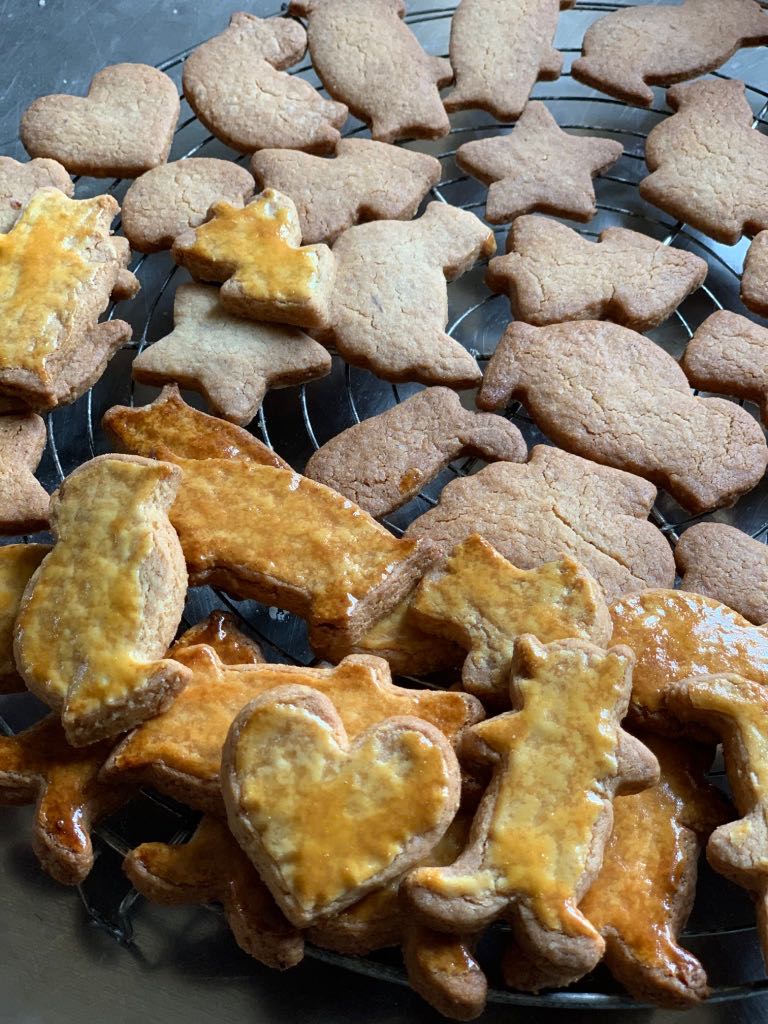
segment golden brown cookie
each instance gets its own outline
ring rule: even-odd
[[[0,534],[21,534],[46,528],[48,521],[49,496],[34,475],[43,453],[47,438],[45,423],[39,415],[31,413],[0,416]]]
[[[55,160],[43,159],[34,159],[27,162],[20,162],[6,156],[0,156],[0,232],[7,232],[12,228],[23,208],[37,189],[48,186],[55,187],[71,198],[74,193],[74,185],[65,168]]]
[[[0,693],[23,691],[26,687],[17,672],[13,655],[13,628],[23,593],[31,577],[44,557],[50,550],[50,544],[10,544],[0,547]]]
[[[266,661],[259,644],[241,631],[234,616],[230,613],[217,610],[210,613],[208,617],[185,631],[172,645],[169,653],[173,656],[183,648],[204,644],[213,648],[221,662],[226,665],[245,664],[259,664]]]
[[[675,549],[675,560],[681,576],[681,588],[707,596],[733,609],[753,623],[762,624],[768,622],[768,544],[755,540],[740,530],[722,523],[704,522],[693,525],[684,531]]]
[[[741,289],[741,299],[748,309],[764,317],[768,317],[768,229],[758,233],[754,238],[745,257]]]

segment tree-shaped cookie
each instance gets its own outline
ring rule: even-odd
[[[616,324],[586,321],[538,328],[516,322],[509,326],[488,366],[477,404],[484,408],[498,408],[514,397],[524,402],[537,425],[559,445],[582,456],[641,475],[670,492],[681,505],[695,513],[731,504],[760,481],[768,463],[768,450],[761,427],[747,411],[723,399],[695,397],[678,363],[652,340]]]
[[[324,99],[312,86],[297,75],[289,75],[283,70],[300,61],[306,50],[306,34],[299,22],[280,17],[261,19],[250,13],[232,13],[229,26],[225,31],[196,48],[185,61],[183,76],[184,95],[200,121],[217,137],[236,150],[247,153],[260,149],[274,147],[305,150],[311,152],[332,152],[340,137],[339,130],[347,118],[347,108],[342,104]]]
[[[47,439],[45,423],[41,417],[33,413],[21,415],[0,416],[0,534],[20,534],[46,528],[48,521],[49,496],[33,474],[40,461]]]
[[[407,222],[384,221],[352,227],[337,240],[333,250],[337,265],[329,339],[346,361],[368,369],[385,380],[443,384],[457,388],[475,386],[481,376],[475,360],[462,345],[444,332],[449,313],[446,280],[451,281],[470,269],[477,259],[495,252],[493,233],[472,213],[435,201],[418,220]]]
[[[405,13],[405,0],[289,0],[288,13],[308,17],[308,42],[313,65],[329,94],[347,105],[352,114],[371,125],[373,140],[392,142],[405,137],[438,138],[448,133],[449,123],[438,89],[450,81],[453,75],[449,60],[428,55],[421,47],[415,35],[401,20]]]
[[[263,150],[253,155],[251,166],[260,187],[275,189],[290,196],[298,211],[304,243],[326,242],[331,245],[341,233],[358,222],[383,219],[407,220],[413,217],[427,192],[441,179],[440,161],[427,154],[367,139],[345,138],[338,143],[333,159],[323,159],[295,151]]]
[[[588,970],[599,961],[605,946],[596,929],[578,909],[578,903],[597,874],[611,830],[613,797],[623,792],[640,791],[658,780],[658,763],[648,749],[619,727],[629,701],[633,656],[625,647],[606,651],[576,639],[543,645],[529,635],[518,639],[510,689],[513,707],[518,708],[473,727],[465,742],[466,752],[492,766],[492,778],[473,821],[468,844],[455,863],[445,868],[416,868],[405,881],[406,896],[423,920],[449,932],[475,931],[501,916],[513,919],[518,939],[535,962]]]
[[[0,547],[0,693],[23,691],[25,687],[17,672],[13,654],[13,628],[23,593],[31,577],[50,548],[48,544],[9,544]]]
[[[558,79],[562,66],[562,54],[552,46],[560,8],[572,7],[574,0],[462,0],[451,19],[450,60],[455,76],[455,85],[444,100],[448,112],[479,107],[500,120],[513,122],[520,116],[536,81]]]
[[[737,80],[712,79],[672,87],[667,94],[667,102],[676,113],[653,128],[646,141],[645,156],[651,174],[639,183],[641,197],[724,244],[735,244],[743,234],[752,235],[768,227],[768,137],[753,128],[754,115],[745,96],[744,84]]]
[[[574,320],[607,318],[642,332],[655,327],[672,314],[683,299],[702,284],[707,274],[707,262],[693,254],[658,242],[645,235],[623,228],[608,228],[601,232],[597,243],[585,239],[576,231],[553,220],[534,215],[521,217],[514,221],[507,240],[507,254],[491,259],[486,280],[491,290],[508,294],[515,318],[540,326]]]
[[[768,19],[754,0],[684,0],[675,4],[652,4],[615,10],[594,22],[584,35],[583,56],[573,63],[572,74],[575,79],[629,103],[650,106],[655,96],[649,85],[669,85],[704,74],[721,66],[742,46],[757,46],[768,42]]]
[[[755,236],[745,257],[741,289],[741,299],[750,310],[764,317],[768,317],[768,230],[764,230]]]
[[[297,328],[246,320],[228,313],[219,302],[219,290],[211,286],[184,283],[178,287],[174,300],[174,331],[147,348],[134,360],[132,370],[134,378],[145,383],[162,385],[172,381],[201,392],[205,397],[213,412],[233,422],[245,425],[255,416],[268,389],[295,385],[327,375],[331,369],[331,359],[326,349]]]
[[[471,534],[478,533],[519,569],[529,569],[569,555],[582,564],[601,586],[609,602],[622,593],[654,586],[673,586],[674,564],[671,548],[662,534],[646,520],[656,494],[654,486],[634,475],[598,465],[548,446],[534,446],[527,464],[499,463],[487,467],[476,474],[452,481],[443,489],[438,505],[415,520],[406,531],[406,537],[430,539],[441,558],[447,558],[453,548]]]
[[[65,168],[56,161],[44,158],[23,162],[19,162],[7,156],[0,156],[0,232],[7,232],[12,228],[23,208],[28,202],[34,192],[40,188],[48,186],[55,187],[71,198],[74,193],[74,185]]]
[[[304,474],[344,494],[374,516],[381,517],[409,501],[453,460],[463,456],[478,456],[489,461],[523,461],[528,451],[519,430],[502,417],[475,413],[464,409],[457,395],[447,388],[433,387],[420,392],[385,412],[349,428],[330,440],[310,457]]]
[[[471,141],[460,146],[456,154],[457,165],[489,186],[485,217],[490,223],[505,223],[521,215],[538,211],[586,222],[596,215],[595,194],[592,179],[612,166],[623,155],[622,143],[608,139],[569,134],[561,130],[543,102],[531,101],[526,106],[511,133]]]
[[[682,578],[681,588],[705,595],[733,609],[752,622],[762,624],[768,622],[768,545],[725,523],[704,522],[693,525],[684,531],[675,549],[675,560]]]
[[[196,229],[183,233],[175,239],[171,252],[176,262],[185,267],[196,280],[224,282],[218,296],[225,310],[240,316],[306,327],[323,327],[328,325],[330,295],[334,280],[335,260],[330,250],[324,245],[301,246],[301,232],[295,206],[289,196],[267,189],[244,207],[235,207],[225,201],[215,202],[210,210],[210,219]]]

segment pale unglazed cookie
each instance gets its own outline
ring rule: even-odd
[[[763,421],[768,423],[768,329],[730,311],[720,310],[711,315],[698,327],[681,360],[681,365],[692,385],[705,390],[728,394],[754,401],[759,404]]]
[[[654,97],[649,85],[668,85],[700,76],[721,66],[742,46],[757,46],[768,42],[768,19],[754,0],[685,0],[675,4],[652,4],[613,11],[593,23],[584,35],[583,56],[574,62],[571,73],[575,79],[629,103],[650,107]]]
[[[86,98],[59,94],[40,97],[27,108],[21,119],[20,137],[30,156],[54,158],[71,173],[100,177],[134,178],[167,160],[180,110],[180,103],[176,88],[171,78],[158,69],[143,64],[123,63],[106,67],[93,76]]]
[[[37,189],[48,186],[57,188],[71,198],[74,193],[74,185],[65,168],[55,160],[41,158],[25,162],[20,162],[6,156],[0,156],[0,233],[5,233],[12,228],[23,208]]]
[[[17,672],[13,655],[13,629],[23,593],[32,575],[50,549],[48,544],[9,544],[0,546],[0,694],[5,693],[23,691],[26,687]]]
[[[246,169],[233,162],[219,159],[193,157],[163,165],[146,172],[131,185],[124,197],[122,208],[122,228],[133,249],[148,253],[169,249],[178,235],[203,223],[212,204],[220,199],[240,207],[253,196],[254,190],[253,177]]]
[[[328,327],[336,260],[326,245],[302,246],[298,214],[292,199],[281,193],[267,188],[244,207],[236,207],[225,201],[215,202],[210,208],[208,220],[195,229],[184,232],[175,239],[171,251],[173,258],[197,280],[223,283],[219,293],[220,302],[226,310],[239,316],[311,328]]]
[[[440,160],[427,154],[367,139],[345,138],[338,143],[333,159],[323,159],[295,151],[263,150],[254,155],[250,166],[261,188],[269,187],[289,195],[297,207],[304,243],[309,244],[323,241],[331,245],[342,232],[356,223],[378,219],[409,220],[414,216],[420,203],[431,187],[437,184],[441,176]]]
[[[337,262],[336,285],[332,299],[331,328],[327,339],[348,363],[368,369],[385,380],[443,384],[456,388],[471,387],[478,383],[481,375],[476,361],[461,344],[444,333],[449,313],[446,280],[451,281],[470,269],[477,259],[495,252],[494,234],[472,213],[434,201],[417,221],[408,222],[382,221],[350,228],[336,241],[333,252]]]
[[[706,261],[695,255],[659,242],[645,235],[623,228],[608,228],[600,233],[598,243],[590,241],[571,228],[545,217],[533,215],[516,218],[510,230],[507,241],[507,254],[490,260],[486,280],[490,290],[508,294],[515,317],[538,326],[570,320],[610,319],[642,332],[658,325],[668,317],[686,297],[703,283],[708,270]]]
[[[140,382],[159,385],[172,382],[202,392],[215,414],[244,426],[255,416],[268,389],[300,384],[327,375],[331,369],[331,358],[326,349],[297,328],[252,321],[233,316],[220,305],[218,288],[197,284],[183,284],[178,287],[174,300],[174,331],[145,349],[133,362],[133,377]]]
[[[680,504],[696,514],[733,503],[760,481],[768,464],[768,447],[761,427],[747,410],[723,399],[694,397],[687,378],[674,358],[648,338],[614,323],[582,321],[538,328],[515,321],[507,329],[488,366],[477,402],[484,409],[502,408],[512,397],[524,402],[537,425],[557,444],[583,457],[641,475],[667,490]]]
[[[409,501],[450,462],[462,456],[477,456],[490,461],[524,461],[527,454],[525,443],[518,429],[502,417],[474,413],[463,408],[457,395],[447,388],[435,387],[420,392],[385,412],[347,429],[329,441],[310,457],[304,474],[329,486],[348,497],[375,517],[383,516]]]
[[[342,104],[326,100],[307,82],[297,76],[284,73],[285,69],[301,60],[306,50],[306,34],[299,22],[280,17],[262,19],[248,13],[241,12],[232,14],[229,26],[224,32],[196,48],[185,61],[183,75],[184,95],[199,120],[217,137],[236,150],[247,153],[263,148],[280,147],[318,152],[332,152],[339,139],[339,129],[347,118],[347,108]]]
[[[34,413],[0,416],[0,534],[19,534],[45,529],[48,522],[49,495],[33,475],[43,454],[47,438],[45,423],[41,417]]]
[[[744,304],[752,311],[764,317],[768,317],[768,229],[757,234],[753,240],[746,255],[744,263],[741,290],[741,298]]]
[[[592,179],[612,166],[623,155],[622,143],[608,139],[569,134],[561,130],[545,105],[538,101],[531,101],[526,106],[511,133],[468,142],[459,147],[455,157],[458,166],[489,186],[485,216],[490,223],[505,223],[521,215],[537,211],[586,222],[596,215],[595,193]]]
[[[608,602],[623,593],[658,586],[672,586],[675,572],[672,551],[663,534],[646,519],[657,494],[653,485],[637,476],[597,464],[541,444],[532,449],[528,464],[499,463],[486,467],[477,474],[452,481],[444,488],[437,506],[411,523],[405,535],[411,538],[430,538],[441,558],[446,558],[454,547],[473,533],[478,533],[519,569],[530,569],[568,555],[581,563],[600,584]]]
[[[759,624],[768,623],[768,546],[736,528],[720,523],[709,522],[694,525],[684,532],[675,549],[675,559],[682,577],[681,588],[708,596],[733,609],[750,621]]]
[[[560,9],[571,7],[576,0],[462,0],[454,13],[451,26],[450,59],[455,75],[455,86],[443,101],[448,112],[479,107],[500,120],[511,121],[518,119],[537,80],[555,80],[561,73],[563,57],[552,45]]]
[[[369,124],[374,141],[392,142],[405,137],[438,138],[447,134],[450,126],[438,89],[452,80],[453,73],[448,60],[426,54],[412,32],[401,20],[405,13],[405,0],[290,0],[288,13],[307,17],[309,50],[314,67],[330,95],[346,104],[352,114]]]
[[[753,127],[754,115],[745,95],[744,83],[737,80],[712,79],[672,87],[667,94],[667,102],[676,113],[657,124],[648,135],[645,150],[646,162],[651,174],[640,182],[639,189],[642,197],[673,216],[725,244],[735,244],[743,234],[752,235],[768,227],[768,137]]]
[[[0,338],[0,394],[44,410],[75,399],[101,376],[111,355],[131,336],[130,325],[118,319],[96,322],[111,300],[135,295],[139,286],[135,276],[126,269],[131,255],[127,239],[110,235],[110,224],[120,208],[112,196],[102,195],[82,201],[72,200],[57,188],[47,187],[35,191],[10,232],[0,236],[0,320],[4,325]]]

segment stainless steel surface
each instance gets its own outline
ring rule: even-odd
[[[192,824],[186,813],[147,794],[100,830],[98,864],[79,893],[59,887],[41,872],[26,842],[32,812],[26,809],[0,811],[0,1022],[58,1024],[185,1020],[298,1022],[367,1020],[380,1024],[441,1019],[405,987],[396,954],[383,954],[358,963],[317,951],[285,976],[260,967],[238,950],[216,910],[156,908],[137,898],[119,871],[120,853],[137,840],[178,836]],[[162,65],[179,82],[182,52],[223,28],[233,4],[210,0],[204,5],[181,0],[128,0],[99,3],[82,0],[13,0],[0,5],[0,51],[6,71],[0,114],[1,152],[22,156],[17,134],[19,114],[34,96],[57,91],[82,92],[98,67],[124,59]],[[566,73],[558,82],[538,85],[534,95],[546,99],[561,126],[605,133],[624,142],[625,156],[597,185],[599,216],[582,230],[591,237],[608,224],[623,224],[708,257],[711,269],[707,283],[652,337],[677,356],[701,319],[720,306],[740,311],[737,280],[746,246],[721,247],[642,202],[635,185],[644,172],[643,138],[665,113],[661,92],[651,112],[627,108],[574,83]],[[116,402],[147,402],[156,391],[131,385],[130,364],[134,351],[169,332],[174,286],[184,278],[165,253],[135,261],[143,289],[137,299],[116,308],[134,327],[134,346],[118,354],[93,392],[49,417],[49,443],[39,475],[49,489],[86,457],[108,449],[98,426],[103,411]],[[752,925],[754,915],[745,895],[705,870],[688,942],[704,961],[716,992],[714,1002],[684,1016],[694,1022],[768,1020],[768,996],[758,994],[766,984]],[[409,386],[392,387],[335,359],[332,376],[309,386],[270,394],[253,429],[299,469],[315,446],[356,420],[377,413],[416,389]],[[633,1006],[602,971],[572,990],[536,1000],[495,989],[483,1021],[587,1022],[603,1007],[600,1020],[673,1021],[682,1015]],[[192,623],[214,606],[233,606],[275,660],[311,661],[303,623],[283,613],[201,590],[190,593],[186,617]],[[509,318],[506,301],[484,291],[480,267],[451,287],[452,332],[485,361]],[[465,139],[497,130],[485,114],[454,115],[449,138],[418,146],[443,158],[443,181],[434,196],[482,212],[484,189],[458,172],[451,154]],[[451,2],[420,0],[409,4],[409,19],[428,50],[446,53]],[[747,80],[759,130],[765,130],[768,72],[765,51],[744,51],[722,73]],[[768,486],[765,482],[731,509],[714,515],[763,538],[768,528]],[[566,71],[588,23],[617,4],[580,1],[577,10],[563,14],[556,42],[566,53]],[[232,158],[234,154],[207,135],[184,105],[172,159],[195,152]],[[454,465],[427,492],[389,520],[397,531],[430,505],[453,473],[473,471],[472,462]],[[0,712],[15,731],[41,711],[30,697],[0,698]],[[690,517],[664,495],[653,512],[673,542]],[[126,183],[79,181],[78,196],[109,189],[120,199]],[[531,443],[542,438],[519,408],[513,417]],[[271,2],[250,5],[258,14],[275,13]],[[753,992],[752,998],[728,1001],[734,992]]]

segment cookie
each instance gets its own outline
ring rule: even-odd
[[[507,254],[490,260],[486,281],[491,290],[508,295],[515,318],[540,326],[575,320],[609,319],[643,333],[662,323],[688,295],[702,284],[707,274],[706,260],[624,228],[608,228],[600,233],[598,242],[591,242],[569,227],[549,219],[533,215],[521,217],[514,221],[507,240]]]
[[[401,20],[405,12],[404,0],[289,0],[288,14],[308,17],[308,44],[313,66],[331,96],[345,104],[353,115],[370,125],[373,140],[390,143],[402,138],[440,138],[448,133],[450,125],[438,89],[452,80],[453,73],[448,60],[425,53],[414,34]]]
[[[455,87],[445,96],[444,104],[449,112],[479,107],[501,121],[514,121],[519,117],[536,81],[557,79],[561,73],[563,56],[552,45],[560,9],[573,6],[574,0],[461,0],[451,20],[450,60],[455,76]]]
[[[459,807],[460,771],[453,748],[440,730],[416,717],[387,718],[350,740],[332,701],[307,685],[280,686],[248,704],[232,723],[222,755],[222,791],[231,830],[290,921],[300,928],[341,910],[422,860],[442,837]]]
[[[55,160],[43,159],[36,159],[26,162],[19,162],[7,156],[0,156],[0,233],[8,232],[13,227],[21,211],[37,189],[48,186],[57,188],[70,198],[74,195],[74,185],[65,168]]]
[[[488,987],[487,979],[480,965],[473,955],[471,939],[447,935],[414,922],[407,929],[402,941],[402,950],[409,983],[413,989],[442,1015],[450,1019],[464,1021],[478,1018],[485,1009]]]
[[[192,283],[179,285],[174,296],[174,331],[143,350],[132,363],[133,378],[141,382],[160,386],[172,381],[202,393],[214,414],[244,426],[255,416],[268,389],[296,385],[327,375],[331,369],[331,357],[324,348],[297,328],[246,320],[228,313],[219,302],[219,288]]]
[[[276,456],[244,430],[186,407],[177,417],[179,399],[169,402],[164,393],[155,404],[138,409],[115,407],[106,414],[103,425],[123,447],[136,454],[165,459],[181,467],[184,476],[170,518],[179,535],[193,586],[207,584],[218,586],[237,597],[250,598],[294,612],[309,619],[311,641],[319,643],[335,632],[352,644],[400,601],[433,557],[429,546],[399,539],[342,496],[286,468],[276,468]]]
[[[457,643],[468,651],[462,672],[462,686],[468,692],[496,704],[506,703],[515,640],[521,634],[531,634],[544,643],[571,637],[603,645],[609,641],[612,627],[609,614],[598,585],[586,571],[570,557],[529,570],[519,570],[476,533],[457,546],[442,567],[427,574],[420,584],[411,605],[411,616],[421,628]]]
[[[170,652],[173,657],[181,649],[203,644],[213,648],[221,661],[225,664],[259,664],[266,661],[259,644],[241,631],[233,614],[215,610],[205,619],[186,630],[170,648]]]
[[[596,20],[584,34],[582,56],[571,66],[574,79],[628,103],[649,107],[655,97],[649,85],[668,85],[705,74],[721,66],[742,46],[757,46],[768,42],[768,21],[757,2],[750,0],[731,0],[724,9],[721,0],[684,0],[679,4],[662,4],[618,9]]]
[[[162,165],[144,173],[127,189],[122,206],[122,228],[133,249],[146,253],[169,249],[178,235],[203,223],[211,205],[218,200],[224,200],[235,206],[244,205],[254,194],[254,180],[246,169],[233,162],[225,160],[193,157]]]
[[[639,183],[642,198],[722,243],[735,244],[743,234],[754,235],[768,226],[768,137],[753,128],[754,115],[745,95],[744,84],[737,80],[713,79],[675,86],[667,92],[667,103],[676,113],[657,124],[648,135],[645,147],[645,159],[651,174]]]
[[[258,961],[272,968],[285,969],[296,965],[303,959],[304,945],[302,934],[286,920],[253,866],[234,840],[225,824],[210,816],[204,816],[190,839],[185,844],[144,843],[130,851],[123,862],[123,869],[134,887],[147,899],[164,905],[179,905],[220,902],[229,926],[240,948]]]
[[[13,655],[13,628],[23,593],[32,575],[50,549],[50,544],[10,544],[0,547],[0,694],[25,690],[24,684],[17,672]]]
[[[485,219],[494,224],[506,223],[521,215],[538,211],[585,222],[593,218],[597,213],[593,178],[607,170],[622,156],[622,143],[608,139],[569,134],[561,130],[545,105],[538,101],[531,101],[525,107],[511,133],[471,141],[460,146],[456,153],[456,161],[459,167],[489,186],[486,202]]]
[[[698,327],[683,356],[681,364],[691,384],[695,387],[751,400],[759,404],[763,421],[768,423],[768,330],[741,316],[725,310],[719,310],[712,314]]]
[[[106,779],[149,785],[199,810],[221,815],[222,811],[220,788],[221,750],[233,720],[247,703],[278,687],[311,687],[333,701],[351,739],[387,718],[406,715],[420,718],[442,732],[451,743],[458,744],[466,728],[483,717],[482,708],[474,698],[456,691],[414,690],[393,685],[387,664],[378,658],[359,656],[348,657],[335,667],[323,668],[252,663],[225,664],[213,648],[205,644],[172,649],[172,655],[190,674],[186,688],[165,712],[139,726],[118,744],[103,771]]]
[[[463,456],[476,456],[489,461],[523,461],[528,451],[518,429],[502,417],[474,413],[463,408],[457,395],[447,388],[433,387],[420,392],[383,413],[355,425],[330,440],[311,456],[304,471],[307,476],[337,490],[377,518],[386,515],[413,498],[452,461]]]
[[[165,709],[183,687],[189,674],[182,665],[164,656],[180,620],[186,594],[187,579],[181,547],[167,516],[182,474],[176,467],[133,456],[100,456],[73,471],[51,499],[51,528],[57,543],[33,575],[23,595],[14,633],[16,665],[29,690],[60,713],[67,740],[76,747],[118,734]]]
[[[768,464],[768,450],[761,427],[747,411],[723,399],[695,397],[681,368],[674,358],[648,338],[615,324],[589,321],[538,328],[522,323],[510,324],[487,368],[477,403],[484,409],[498,408],[513,398],[523,401],[537,426],[561,447],[590,459],[644,476],[670,493],[685,508],[696,514],[729,504],[758,484]]]
[[[329,320],[329,307],[335,272],[335,260],[330,250],[323,245],[301,247],[301,231],[295,206],[289,197],[268,188],[244,207],[238,208],[224,201],[215,202],[210,209],[210,219],[196,229],[184,232],[175,239],[171,251],[174,260],[186,268],[196,280],[223,282],[219,294],[220,301],[225,310],[240,316],[312,328],[326,327]]]
[[[492,766],[493,776],[476,814],[466,848],[452,866],[415,869],[404,882],[405,896],[424,922],[442,930],[456,933],[475,931],[502,916],[513,921],[517,939],[534,961],[575,972],[592,969],[604,952],[604,940],[576,906],[598,872],[611,831],[613,795],[641,790],[658,781],[659,769],[655,757],[639,741],[619,727],[630,697],[633,658],[630,650],[615,647],[607,652],[583,641],[572,639],[543,645],[527,634],[517,641],[510,692],[514,710],[472,727],[463,746],[467,754]]]
[[[327,339],[347,362],[368,369],[385,380],[443,384],[457,388],[474,387],[481,377],[476,361],[461,344],[444,333],[448,318],[447,280],[452,281],[470,269],[477,259],[495,252],[494,234],[472,213],[435,201],[419,219],[407,223],[384,221],[352,227],[339,238],[333,249],[337,267],[330,332]]]
[[[82,749],[75,749],[69,745],[56,715],[50,715],[15,736],[0,735],[0,805],[36,804],[32,832],[33,849],[43,868],[56,880],[66,885],[76,885],[84,880],[93,866],[94,858],[90,835],[93,824],[116,809],[130,797],[131,789],[99,782],[98,775],[112,745],[107,741]]]
[[[675,560],[682,577],[681,588],[705,595],[733,609],[750,621],[759,624],[768,622],[768,546],[733,527],[720,523],[709,522],[695,524],[683,533],[675,549]]]
[[[41,417],[33,413],[0,416],[0,534],[20,534],[45,529],[48,522],[49,495],[33,475],[45,448],[47,437],[45,424]]]
[[[133,178],[167,161],[180,110],[179,97],[172,79],[157,68],[137,63],[120,63],[103,68],[92,78],[86,98],[58,94],[39,97],[23,112],[19,130],[20,138],[30,156],[54,158],[71,173],[99,177]]]
[[[612,642],[630,647],[636,656],[630,712],[633,723],[660,733],[676,734],[676,724],[665,711],[665,695],[673,684],[687,677],[721,673],[737,673],[764,685],[768,684],[768,629],[756,627],[736,612],[712,599],[691,592],[653,589],[619,598],[610,608],[613,625]]]
[[[333,159],[323,159],[294,151],[266,150],[254,154],[251,163],[252,171],[260,187],[275,189],[290,196],[298,210],[304,244],[323,242],[331,244],[347,229],[357,223],[374,220],[410,220],[416,213],[419,205],[429,191],[441,178],[440,160],[427,154],[366,139],[344,138],[339,141]]]
[[[768,317],[768,229],[757,234],[751,244],[745,257],[741,288],[741,298],[744,304],[752,311],[764,317]]]
[[[119,208],[113,196],[103,195],[80,201],[69,199],[61,190],[52,187],[40,189],[33,194],[13,228],[0,238],[0,317],[5,325],[0,343],[0,395],[18,399],[35,408],[50,409],[63,402],[73,401],[101,376],[111,355],[132,335],[128,324],[117,319],[96,323],[111,300],[133,296],[140,286],[133,274],[126,270],[131,255],[127,239],[110,235],[110,225]]]
[[[675,561],[664,535],[646,520],[656,494],[654,486],[633,475],[597,465],[553,448],[540,445],[533,447],[527,464],[499,463],[485,468],[476,474],[452,481],[443,490],[437,507],[419,517],[406,529],[406,538],[431,540],[439,558],[447,558],[451,551],[471,534],[478,533],[517,568],[528,569],[570,555],[596,579],[609,602],[623,593],[655,586],[673,586]]]
[[[326,100],[307,82],[296,75],[285,74],[284,70],[300,61],[306,51],[306,33],[299,23],[283,17],[262,19],[248,13],[238,12],[231,16],[229,26],[224,32],[196,48],[185,60],[183,75],[184,95],[193,111],[209,131],[232,148],[245,153],[264,148],[277,147],[324,153],[332,152],[340,137],[339,130],[347,118],[347,108],[342,104]]]

